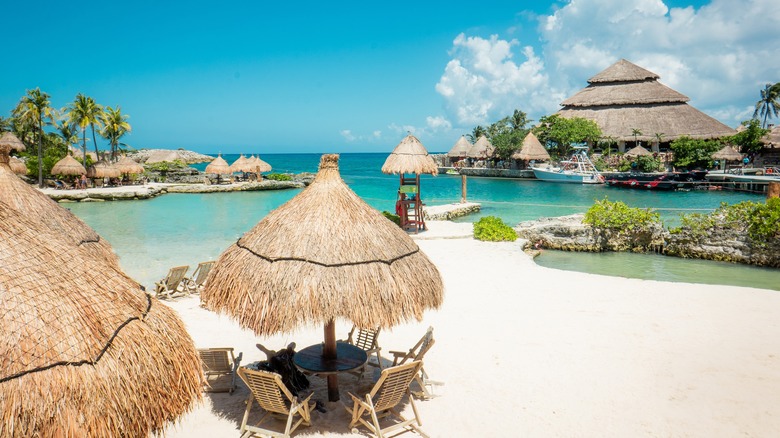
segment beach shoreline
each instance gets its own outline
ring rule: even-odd
[[[425,357],[425,367],[432,379],[446,382],[435,390],[442,396],[417,403],[424,429],[431,437],[482,436],[535,436],[772,436],[780,425],[780,293],[760,289],[640,280],[555,270],[537,266],[522,249],[523,242],[495,243],[477,241],[462,233],[472,224],[430,222],[428,231],[415,240],[440,270],[445,284],[445,302],[439,310],[425,312],[424,318],[383,331],[379,340],[385,360],[389,350],[408,350],[430,326],[434,327],[435,345]],[[244,354],[243,365],[266,358],[254,345],[259,342],[275,350],[295,341],[299,349],[322,340],[322,327],[304,327],[293,333],[261,338],[239,327],[234,321],[201,308],[196,296],[165,302],[179,313],[198,348],[231,346]],[[203,403],[166,431],[167,436],[222,436],[237,433],[248,392],[243,385],[233,394],[208,394]],[[327,413],[314,412],[312,426],[298,431],[297,436],[360,437],[347,429],[348,417],[341,405],[350,398],[344,390],[370,390],[371,378],[359,382],[351,376],[342,377],[342,402],[326,403]],[[324,382],[313,376],[314,399],[325,401]],[[337,336],[345,338],[349,322],[337,321]],[[403,412],[412,412],[408,403]]]

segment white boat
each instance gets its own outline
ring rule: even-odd
[[[588,146],[574,146],[575,151],[569,160],[561,161],[559,167],[539,168],[541,167],[531,167],[536,178],[543,181],[565,183],[592,184],[603,184],[606,180],[598,171],[587,155]]]

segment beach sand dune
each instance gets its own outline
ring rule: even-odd
[[[384,351],[409,349],[431,325],[437,342],[426,357],[425,366],[432,378],[446,383],[436,389],[440,397],[417,403],[425,431],[433,437],[485,436],[594,437],[678,436],[717,437],[750,436],[775,436],[780,428],[780,293],[758,289],[636,280],[554,270],[537,266],[518,243],[489,243],[466,239],[418,239],[419,246],[440,269],[446,288],[444,304],[440,310],[427,312],[423,322],[416,321],[381,332],[380,343]],[[299,349],[322,341],[322,327],[308,327],[291,334],[258,338],[231,320],[200,308],[197,296],[169,303],[182,317],[198,347],[231,346],[244,353],[244,364],[266,358],[254,345],[258,342],[276,350],[295,340]],[[242,386],[235,394],[208,394],[204,403],[167,431],[167,436],[237,436],[248,391]],[[316,399],[323,401],[328,413],[313,413],[313,427],[301,429],[297,436],[332,437],[364,436],[347,430],[348,416],[339,403],[347,403],[346,390],[368,391],[372,383],[368,372],[362,382],[349,375],[341,377],[342,401],[328,404],[323,380],[311,377]],[[337,335],[345,337],[350,325],[345,320],[337,324]],[[437,223],[432,223],[430,236],[436,236]],[[411,416],[411,405],[403,409]]]

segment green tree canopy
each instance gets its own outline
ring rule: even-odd
[[[675,167],[683,169],[693,169],[698,168],[707,169],[713,166],[713,162],[712,155],[720,149],[722,145],[719,141],[713,140],[694,139],[686,136],[682,136],[672,142],[670,147],[674,154],[674,159],[672,163]]]
[[[780,83],[774,84],[766,84],[764,89],[760,91],[760,100],[756,102],[753,118],[755,119],[762,118],[762,127],[767,128],[769,118],[777,118],[780,111]]]
[[[540,142],[556,152],[558,157],[567,156],[570,152],[571,145],[577,143],[592,143],[598,141],[602,136],[602,131],[594,121],[578,117],[572,118],[565,118],[553,113],[553,115],[541,117],[539,123],[534,130],[535,135],[539,138]]]
[[[729,142],[739,146],[740,152],[747,153],[760,151],[763,147],[761,139],[768,131],[767,129],[763,129],[757,119],[752,119],[741,123],[746,128],[726,140]]]
[[[127,121],[128,116],[121,113],[121,109],[119,106],[115,109],[109,106],[105,108],[105,110],[102,115],[102,120],[104,126],[100,133],[103,138],[109,140],[111,148],[111,159],[114,161],[119,141],[123,136],[131,131],[131,126]]]

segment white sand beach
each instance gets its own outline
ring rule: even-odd
[[[422,336],[428,326],[433,326],[436,343],[426,356],[425,367],[432,379],[446,382],[435,390],[441,396],[417,403],[424,429],[432,437],[499,437],[508,436],[555,437],[631,437],[658,436],[731,437],[737,436],[770,437],[780,432],[780,294],[774,291],[737,287],[645,281],[554,270],[537,266],[518,243],[486,243],[463,237],[465,224],[432,222],[429,232],[420,234],[417,243],[441,271],[446,290],[444,304],[439,310],[426,312],[423,322],[414,321],[382,332],[379,339],[386,360],[388,350],[407,350]],[[254,345],[258,342],[277,350],[294,341],[301,348],[322,341],[323,327],[308,327],[290,334],[259,338],[227,317],[201,309],[197,295],[166,302],[180,314],[198,347],[232,347],[243,354],[243,365],[266,358]],[[210,437],[237,436],[248,391],[242,383],[234,394],[205,394],[204,402],[165,431],[168,437]],[[341,376],[341,402],[328,403],[323,380],[311,376],[316,399],[324,402],[328,413],[313,412],[311,427],[299,429],[295,436],[330,437],[366,436],[364,428],[358,435],[348,430],[348,416],[341,404],[350,401],[346,391],[366,391],[371,388],[370,370],[360,383],[351,375]],[[351,323],[339,320],[336,334],[345,338]],[[404,412],[411,415],[411,406],[405,405]],[[256,405],[251,418],[259,418]]]

